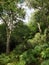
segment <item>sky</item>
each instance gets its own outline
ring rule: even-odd
[[[24,8],[25,12],[26,12],[25,19],[26,20],[22,20],[27,23],[28,23],[28,19],[29,20],[32,13],[34,13],[34,9],[31,8],[31,9],[27,6],[26,5],[25,1],[24,3],[20,4],[22,5],[18,4],[19,7],[23,6],[21,7]]]
[[[34,9],[29,9],[27,6],[25,9],[26,11],[25,20],[23,21],[28,22],[28,20],[29,20],[31,15],[34,11]]]
[[[1,24],[4,22],[1,22],[3,20],[0,20],[0,23]]]

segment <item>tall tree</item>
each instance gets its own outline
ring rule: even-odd
[[[6,26],[6,37],[7,35],[6,42],[6,53],[8,54],[10,52],[9,45],[11,34],[15,26],[13,25],[18,22],[18,21],[23,19],[25,14],[24,13],[24,9],[20,8],[17,6],[18,2],[20,3],[22,1],[20,0],[21,1],[17,0],[1,0],[0,3],[0,17],[2,21],[3,21]]]
[[[36,10],[37,10],[35,14],[35,18],[37,22],[38,27],[40,32],[42,31],[41,28],[41,24],[43,23],[47,26],[45,27],[49,29],[49,22],[48,24],[49,20],[49,4],[48,0],[27,0],[27,3],[28,5]]]

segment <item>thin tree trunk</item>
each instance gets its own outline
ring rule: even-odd
[[[6,48],[6,53],[9,54],[10,52],[10,39],[13,26],[13,21],[12,14],[13,16],[12,12],[9,18],[9,22],[7,24],[7,28],[6,29],[7,33],[7,37]]]
[[[37,23],[40,34],[42,31],[39,23]]]
[[[11,31],[7,31],[7,37],[6,48],[6,53],[9,54],[10,50],[10,44],[8,43],[10,43]]]

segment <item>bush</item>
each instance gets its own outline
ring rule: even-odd
[[[49,60],[46,60],[42,62],[41,65],[49,65]]]
[[[32,63],[30,62],[35,63],[37,59],[34,57],[34,55],[35,51],[32,49],[29,50],[25,52],[21,55],[20,56],[20,60],[23,60],[27,63],[25,64],[29,64]]]
[[[6,54],[1,54],[3,55],[0,55],[0,63],[4,65],[8,63],[10,60],[9,56],[4,55]]]
[[[49,58],[49,48],[45,49],[47,50],[41,52],[41,57],[45,59]]]

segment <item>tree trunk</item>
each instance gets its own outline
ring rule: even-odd
[[[11,34],[13,27],[13,18],[12,14],[13,16],[12,12],[9,18],[9,22],[8,20],[6,31],[7,31],[7,37],[6,48],[6,53],[9,54],[10,52],[10,40]]]
[[[11,31],[7,31],[7,37],[6,48],[6,53],[9,54],[10,50],[10,44],[8,43],[10,43]]]
[[[40,34],[42,31],[39,23],[37,23]]]

